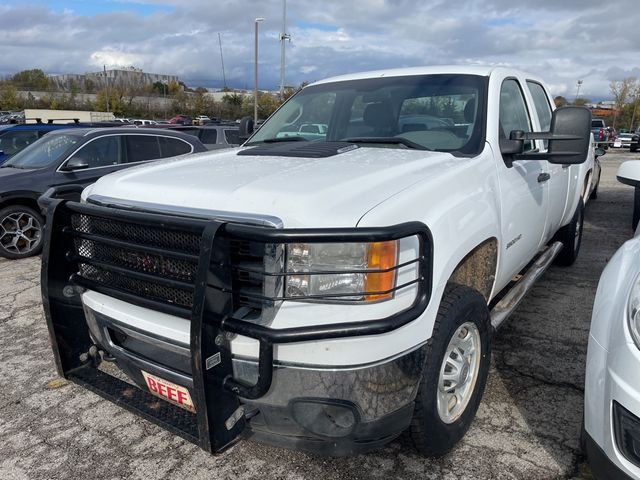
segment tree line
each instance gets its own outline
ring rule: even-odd
[[[207,89],[202,87],[191,89],[180,82],[131,83],[97,87],[89,78],[81,85],[69,80],[63,89],[40,69],[32,69],[22,71],[0,80],[0,110],[22,110],[28,108],[36,108],[70,110],[111,111],[116,117],[160,119],[169,118],[177,114],[195,115],[206,115],[227,120],[231,120],[253,115],[253,96],[227,88],[220,102],[207,95]],[[260,118],[266,118],[278,108],[282,102],[278,97],[268,93],[260,92],[258,96],[258,113]],[[285,99],[295,93],[296,89],[286,89]],[[46,92],[36,97],[32,92]]]

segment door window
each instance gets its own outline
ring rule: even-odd
[[[229,129],[225,129],[224,132],[225,137],[227,144],[234,145],[238,145],[240,144],[239,135],[239,131],[237,130]]]
[[[157,136],[147,135],[126,135],[126,140],[127,162],[132,163],[157,159],[161,158],[160,148]]]
[[[161,158],[163,158],[181,155],[191,153],[192,149],[191,145],[184,141],[176,138],[163,137],[159,137],[161,153]]]
[[[205,144],[215,144],[217,141],[217,130],[212,128],[206,128],[201,130],[201,135],[200,140]]]
[[[531,132],[531,123],[524,98],[518,82],[513,79],[506,79],[501,86],[499,122],[501,131],[499,132],[500,138],[510,138],[510,133],[514,130],[520,130],[526,132]],[[532,141],[526,141],[524,145],[524,151],[530,151],[534,149]]]
[[[122,159],[121,140],[119,136],[106,136],[91,141],[77,151],[70,159],[78,158],[83,160],[88,164],[89,168],[105,167],[120,164]]]
[[[527,84],[533,99],[535,109],[539,119],[541,130],[546,132],[550,130],[552,114],[551,106],[550,106],[548,98],[542,86],[534,81],[527,81]],[[548,140],[543,141],[545,151],[548,145]]]

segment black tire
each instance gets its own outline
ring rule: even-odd
[[[637,144],[636,146],[632,145],[630,147],[630,152],[636,152],[638,148]]]
[[[0,210],[0,256],[9,259],[19,259],[37,255],[42,251],[43,243],[43,235],[44,219],[41,214],[29,207],[21,205],[13,205]]]
[[[594,200],[598,198],[598,190],[600,178],[600,174],[597,179],[595,187],[592,191],[589,197],[589,199]]]
[[[464,435],[473,421],[484,391],[490,363],[491,331],[489,312],[484,297],[474,289],[456,284],[448,284],[438,311],[432,337],[427,344],[426,361],[419,389],[416,398],[412,422],[403,436],[404,444],[416,449],[422,456],[439,457],[450,451]],[[466,403],[462,403],[461,412],[446,422],[439,412],[438,405],[439,388],[441,371],[445,372],[445,360],[451,357],[447,353],[450,343],[459,329],[463,329],[470,324],[475,325],[479,338],[480,352],[477,357],[475,383],[471,382],[468,392]],[[473,371],[468,369],[464,383]]]
[[[636,229],[640,219],[640,187],[634,187],[634,202],[632,222],[632,227],[635,232],[635,228]]]
[[[577,258],[581,244],[583,230],[584,210],[584,205],[582,199],[580,199],[573,217],[570,223],[560,229],[555,235],[554,240],[560,241],[563,245],[562,249],[555,259],[556,264],[564,266],[569,266],[573,264]]]

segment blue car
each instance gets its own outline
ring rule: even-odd
[[[35,124],[24,124],[6,125],[0,126],[0,165],[17,153],[36,141],[48,132],[64,128],[70,128],[84,126],[80,124],[49,124],[37,123]]]

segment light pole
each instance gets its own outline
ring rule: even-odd
[[[254,129],[257,125],[258,119],[258,30],[258,24],[266,19],[260,17],[255,19],[254,23],[255,25],[255,46],[254,69]]]
[[[574,99],[574,105],[575,105],[579,96],[580,89],[583,83],[583,80],[578,80],[577,83],[577,88],[576,95]]]

